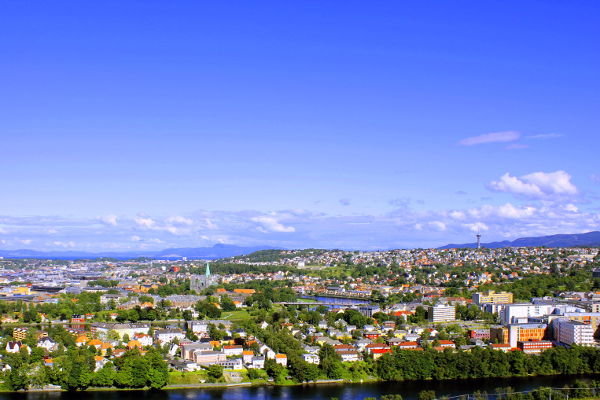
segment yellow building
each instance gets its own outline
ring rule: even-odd
[[[509,333],[508,328],[504,327],[492,327],[490,330],[490,338],[491,342],[495,343],[504,344],[508,344],[509,342]]]
[[[13,328],[13,336],[14,340],[18,341],[22,341],[26,339],[28,331],[28,329],[26,328]]]
[[[491,290],[487,292],[478,292],[472,295],[473,304],[474,303],[478,305],[485,304],[508,304],[513,303],[513,294],[509,292],[496,292]]]
[[[20,286],[12,288],[12,293],[16,295],[29,295],[31,294],[31,290],[30,287],[26,286]]]

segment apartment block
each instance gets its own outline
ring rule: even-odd
[[[475,293],[472,297],[473,303],[478,305],[487,304],[508,304],[513,303],[513,294],[509,292],[496,292],[491,290],[487,292],[479,292]]]
[[[595,344],[594,339],[594,330],[591,325],[576,321],[565,319],[558,319],[553,321],[555,339],[561,343],[569,345],[591,346]]]
[[[454,305],[438,305],[434,306],[430,306],[428,312],[429,321],[434,322],[443,322],[452,321],[456,320],[456,309]]]

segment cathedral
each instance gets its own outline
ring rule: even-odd
[[[210,286],[218,283],[218,275],[211,275],[209,263],[207,262],[205,266],[205,275],[192,275],[190,278],[190,289],[198,293]]]

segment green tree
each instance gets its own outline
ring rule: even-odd
[[[205,316],[212,319],[219,318],[221,315],[221,310],[215,305],[208,301],[199,301],[195,306],[195,308],[201,316]]]
[[[208,366],[207,370],[207,374],[209,378],[212,382],[216,382],[220,380],[223,376],[223,367],[215,364],[213,365]]]
[[[222,295],[220,299],[220,305],[222,310],[228,312],[236,310],[236,306],[232,299],[228,296],[226,295]]]
[[[435,392],[436,391],[430,390],[423,390],[419,392],[418,396],[418,400],[435,400],[436,397]]]
[[[108,362],[99,370],[94,374],[92,381],[92,385],[98,387],[113,387],[115,379],[117,374],[113,362]]]
[[[14,391],[23,390],[27,389],[29,384],[29,374],[28,376],[29,370],[25,366],[18,368],[13,368],[10,370],[6,379],[6,384],[9,389]]]

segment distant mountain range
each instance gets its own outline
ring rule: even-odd
[[[105,252],[98,253],[78,251],[39,251],[27,249],[11,250],[0,250],[0,257],[7,258],[63,259],[87,259],[110,258],[125,260],[143,257],[154,259],[164,259],[173,260],[185,257],[189,259],[219,259],[250,254],[260,250],[275,250],[279,248],[267,246],[254,246],[248,247],[223,244],[217,244],[211,247],[187,248],[171,248],[158,251]],[[600,246],[600,231],[578,234],[560,234],[548,236],[520,238],[512,241],[506,241],[486,243],[482,243],[482,247],[489,248],[520,247],[557,247]],[[438,249],[463,248],[475,248],[477,243],[468,243],[464,244],[449,244]]]
[[[529,237],[521,238],[511,241],[506,241],[486,243],[482,243],[480,247],[489,248],[520,247],[576,247],[583,246],[587,247],[596,246],[600,246],[600,231],[577,234],[561,234],[537,237]],[[449,244],[438,249],[463,248],[476,248],[477,243],[468,243],[466,244]]]
[[[249,254],[259,250],[275,249],[274,247],[264,246],[245,247],[225,244],[217,244],[211,247],[189,248],[171,248],[158,251],[105,252],[99,253],[76,251],[49,251],[47,252],[24,249],[18,250],[0,250],[0,257],[9,258],[61,259],[84,259],[113,258],[123,260],[144,257],[155,259],[180,259],[184,257],[191,259],[217,259]]]

